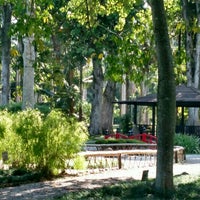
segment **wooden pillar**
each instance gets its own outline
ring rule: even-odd
[[[157,106],[153,105],[152,108],[152,134],[155,135],[155,107]]]
[[[118,156],[118,169],[121,169],[122,167],[121,152]]]
[[[134,125],[137,125],[137,106],[138,105],[134,104]]]
[[[184,126],[185,126],[184,121],[184,107],[182,105],[181,110],[181,128],[183,135],[185,131]]]

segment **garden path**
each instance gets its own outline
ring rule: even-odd
[[[104,185],[108,185],[113,184],[118,182],[116,181],[129,180],[141,180],[143,170],[149,170],[149,178],[155,178],[156,172],[155,166],[153,167],[137,168],[125,170],[125,169],[116,170],[108,171],[104,171],[100,173],[88,174],[79,176],[60,178],[55,180],[36,183],[26,184],[14,187],[0,188],[0,199],[3,200],[49,200],[63,195],[70,191],[78,191],[82,189],[91,189],[101,187]],[[186,155],[186,160],[183,164],[179,163],[180,164],[174,164],[174,175],[187,174],[196,176],[197,178],[200,177],[200,155]]]

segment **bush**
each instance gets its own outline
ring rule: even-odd
[[[19,137],[19,141],[16,141],[17,144],[20,144],[20,146],[17,153],[20,155],[17,160],[13,161],[21,167],[25,167],[28,165],[35,165],[36,162],[37,164],[37,160],[38,142],[40,141],[41,137],[42,117],[41,113],[39,111],[30,109],[25,111],[19,112],[18,113],[13,116],[15,116],[13,124],[13,130],[18,137]]]
[[[35,110],[27,110],[14,114],[10,114],[6,111],[0,112],[0,148],[1,152],[8,151],[9,157],[9,163],[15,165],[15,167],[24,168],[31,168],[33,167],[43,172],[47,175],[51,175],[65,168],[65,163],[66,159],[72,158],[75,154],[81,150],[82,145],[87,139],[87,130],[86,126],[82,123],[77,122],[75,119],[70,118],[66,118],[61,112],[53,110],[45,117],[39,111]]]
[[[81,150],[82,145],[87,139],[87,130],[83,123],[79,123],[75,121],[76,120],[71,118],[66,119],[61,112],[56,111],[52,111],[47,117],[44,122],[42,129],[42,137],[39,143],[40,151],[39,150],[41,161],[41,168],[45,169],[49,174],[56,169],[64,170],[65,164],[66,159],[72,158],[75,154]]]
[[[108,139],[100,139],[96,140],[96,142],[94,143],[99,144],[115,144],[118,143],[116,144],[123,143],[142,143],[144,142],[134,139],[117,139],[112,138]]]
[[[74,161],[74,169],[79,170],[83,170],[87,168],[86,164],[86,160],[84,156],[79,156],[81,155],[77,156],[73,159]]]
[[[184,134],[175,134],[175,137],[174,144],[178,146],[183,146],[185,149],[185,153],[188,154],[196,154],[200,153],[200,138],[199,138],[196,136]]]
[[[5,111],[0,112],[0,138],[4,138],[4,137],[7,133],[11,131],[12,123],[12,119],[10,114],[5,110]]]
[[[5,106],[0,106],[0,110],[7,110],[8,112],[15,113],[19,111],[21,111],[22,103],[21,102],[19,103],[11,102],[11,103]]]
[[[51,107],[49,103],[38,103],[35,105],[35,109],[37,109],[46,116],[48,114],[51,112]]]
[[[20,154],[19,152],[21,152],[20,149],[21,144],[20,139],[15,133],[13,130],[13,120],[15,119],[13,114],[8,113],[6,110],[0,112],[0,153],[4,152],[8,152],[8,159],[13,161],[14,160],[18,160],[18,157],[20,157]],[[19,154],[18,154],[16,153],[17,151]],[[8,160],[7,162],[9,162]]]
[[[131,115],[130,114],[126,114],[124,115],[120,118],[119,129],[121,133],[122,130],[122,133],[127,134],[133,127],[133,123],[131,117]]]

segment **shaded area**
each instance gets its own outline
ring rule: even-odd
[[[192,134],[196,135],[200,137],[200,126],[185,126],[184,121],[185,121],[184,116],[184,108],[187,107],[200,107],[200,91],[193,87],[188,87],[185,85],[178,85],[176,88],[176,107],[180,107],[181,109],[181,120],[180,124],[176,128],[176,132],[179,133],[185,133]],[[137,107],[140,106],[148,106],[152,108],[152,129],[151,131],[153,135],[155,135],[156,127],[156,122],[155,115],[156,117],[157,98],[157,94],[151,94],[141,97],[139,97],[133,100],[118,101],[112,102],[114,103],[130,105],[134,105],[134,115],[133,120],[134,118],[134,124],[139,126],[140,128],[140,125],[137,120]],[[146,126],[151,127],[151,125],[143,125]]]
[[[127,170],[111,170],[105,171],[101,173],[95,174],[90,174],[72,177],[67,176],[50,181],[46,181],[37,183],[26,184],[15,187],[0,188],[0,200],[39,200],[52,199],[56,196],[58,198],[70,192],[83,191],[84,196],[85,195],[89,194],[90,189],[100,188],[103,187],[104,192],[108,190],[103,186],[107,185],[111,186],[120,183],[120,188],[118,185],[116,189],[112,189],[110,193],[114,192],[120,195],[125,191],[126,187],[125,185],[121,184],[122,180],[127,183],[128,182],[132,183],[139,182],[135,180],[141,180],[143,171],[149,169],[149,179],[155,179],[155,167],[148,167],[140,168],[136,167],[133,169]],[[186,155],[186,159],[185,163],[181,164],[174,164],[174,176],[185,174],[184,176],[191,181],[188,177],[193,176],[197,178],[200,177],[200,167],[199,169],[200,161],[200,155]],[[194,183],[188,183],[191,187],[191,191],[196,190],[200,194],[199,190]],[[125,197],[123,198],[127,200],[130,196],[128,195],[136,195],[135,200],[138,194],[128,193],[131,191],[124,193]],[[146,189],[149,199],[154,199],[151,192],[148,193],[149,189],[149,184]],[[141,195],[145,188],[142,188],[138,186],[137,190]],[[177,185],[177,191],[182,190],[182,186]],[[104,198],[92,196],[99,200]],[[92,194],[97,196],[96,190]],[[85,199],[89,199],[88,195]],[[146,182],[142,183],[139,181],[142,185]],[[133,187],[132,189],[134,192],[135,190]],[[188,193],[184,195],[187,197]],[[194,193],[195,196],[198,193]],[[183,197],[178,199],[184,199]],[[187,199],[192,199],[190,198],[184,198]],[[187,192],[183,190],[183,192]]]
[[[129,178],[109,178],[103,179],[99,178],[98,180],[96,179],[81,179],[80,177],[76,177],[78,178],[72,179],[59,180],[52,182],[44,182],[29,184],[18,186],[16,191],[16,187],[7,187],[9,188],[0,189],[0,192],[1,200],[27,200],[52,199],[56,197],[58,197],[57,198],[62,196],[68,192],[78,191],[88,189],[99,188],[108,185],[114,184],[120,181],[124,180],[129,181],[135,179]]]

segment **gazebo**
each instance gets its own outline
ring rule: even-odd
[[[181,109],[181,120],[180,124],[176,128],[176,132],[179,133],[179,132],[183,133],[194,134],[200,136],[200,126],[187,126],[185,125],[184,114],[184,109],[187,107],[200,107],[200,91],[193,87],[188,87],[185,85],[178,85],[176,88],[176,108],[180,107]],[[135,125],[138,125],[137,118],[137,107],[140,106],[147,106],[152,108],[152,134],[155,135],[156,125],[156,120],[155,122],[156,116],[157,98],[157,94],[151,94],[141,97],[139,97],[133,100],[121,101],[117,101],[113,103],[130,105],[134,105],[134,112],[133,121]]]

